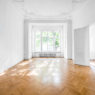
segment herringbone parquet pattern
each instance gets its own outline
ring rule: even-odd
[[[25,61],[21,63],[20,63],[13,67],[3,73],[0,74],[0,95],[95,95],[95,74],[94,70],[95,68],[93,66],[92,68],[88,67],[80,66],[72,64],[74,63],[70,60],[65,60],[62,58],[36,58],[34,59],[29,61]]]

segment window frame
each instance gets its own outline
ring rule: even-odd
[[[61,52],[61,33],[60,29],[59,31],[51,31],[52,32],[59,32],[59,38],[60,38],[59,42],[60,44],[59,43],[60,50],[58,51],[55,50],[55,47],[56,49],[54,42],[55,44],[55,38],[57,38],[53,35],[54,40],[53,41],[53,51],[49,51],[48,46],[49,48],[48,41],[47,44],[47,51],[43,51],[42,46],[43,45],[42,40],[42,33],[45,32],[45,31],[40,31],[39,29],[40,34],[41,34],[40,38],[41,40],[41,44],[40,51],[37,51],[36,48],[36,33],[39,31],[35,31],[34,34],[34,52],[53,52],[58,53],[56,52]],[[51,30],[48,31],[47,29],[46,33],[47,31],[47,36],[45,37],[51,38],[48,36],[48,32],[51,32],[49,31]]]

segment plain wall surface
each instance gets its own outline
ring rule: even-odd
[[[67,57],[68,55],[67,59],[72,59],[72,21],[70,21],[72,20],[68,21],[67,26]]]
[[[85,28],[77,29],[74,31],[74,63],[79,65],[88,66],[89,66],[90,62],[89,64],[89,28],[87,27],[83,27]]]
[[[73,13],[72,18],[73,16],[73,28],[75,29],[84,27],[89,25],[95,22],[95,0],[88,0],[83,7],[80,7],[79,10],[78,10],[74,12]]]
[[[16,8],[12,3],[11,0],[0,0],[0,72],[2,72],[7,69],[13,66],[19,62],[23,60],[23,38],[24,40],[23,35],[23,17],[22,15]]]
[[[24,21],[24,58],[25,60],[33,58],[32,57],[32,34],[30,25],[32,24],[28,23],[30,22]]]
[[[95,60],[95,24],[91,24],[93,25],[90,25],[89,29],[90,39],[90,58],[91,60]]]

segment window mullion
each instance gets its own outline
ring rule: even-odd
[[[34,33],[34,51],[36,51],[36,36],[35,38],[36,34],[36,30]]]
[[[47,32],[47,51],[49,51],[48,48],[48,41],[49,37],[48,34],[48,30]]]
[[[42,33],[44,32],[40,31],[41,33],[41,53],[42,51]]]
[[[53,40],[54,38],[53,43],[53,50],[55,53],[55,36],[53,32]],[[54,32],[55,32],[55,31],[54,30]]]

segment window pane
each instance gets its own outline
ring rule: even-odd
[[[36,52],[42,51],[41,50],[41,32],[39,31],[38,30],[35,34],[35,46]]]
[[[56,38],[55,43],[55,49],[56,51],[60,51],[60,39],[58,38]]]
[[[53,40],[55,39],[51,38],[48,37],[48,44],[49,46],[53,45]]]
[[[54,39],[53,38],[49,38],[48,36],[48,51],[54,51]]]
[[[49,31],[48,33],[48,37],[53,37],[54,36],[53,32]]]
[[[48,40],[47,35],[47,31],[43,31],[45,32],[42,32],[42,51],[46,52],[47,50],[47,44]]]
[[[56,51],[60,51],[60,32],[55,32],[55,49]]]
[[[42,37],[42,51],[45,51],[43,52],[47,51],[47,41],[48,41],[47,37]]]
[[[47,31],[43,31],[45,32],[42,32],[42,37],[47,37]]]

